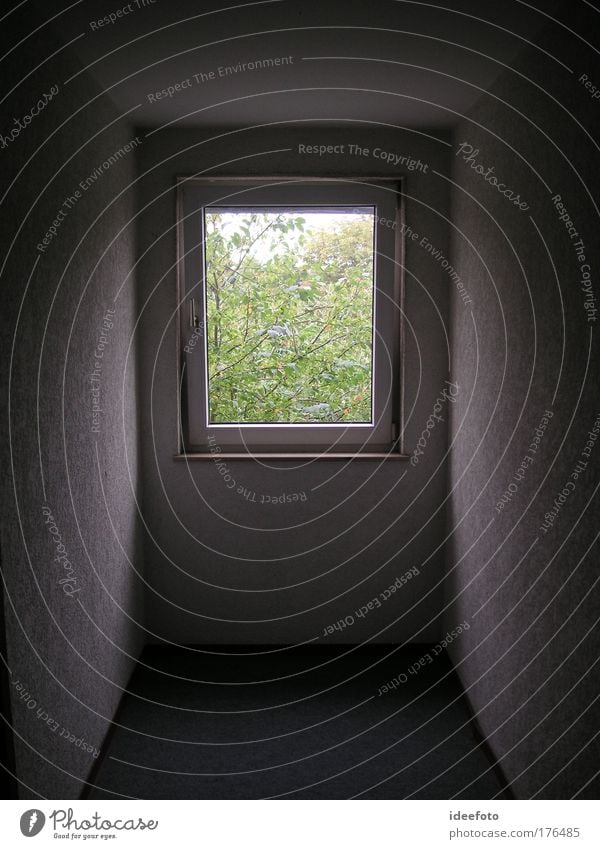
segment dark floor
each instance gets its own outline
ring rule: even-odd
[[[116,718],[116,726],[102,754],[88,798],[251,799],[268,797],[329,799],[452,798],[486,799],[503,796],[498,774],[475,735],[457,676],[443,653],[412,675],[408,668],[426,655],[430,647],[413,645],[407,648],[386,647],[318,649],[202,648],[176,649],[152,646],[144,651]],[[403,672],[409,679],[388,694],[378,695],[379,688]]]

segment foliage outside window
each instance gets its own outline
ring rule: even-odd
[[[370,422],[372,417],[373,213],[341,211],[325,212],[287,210],[262,212],[259,208],[236,211],[214,208],[205,211],[206,315],[210,423],[257,423]]]

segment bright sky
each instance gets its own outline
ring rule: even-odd
[[[352,219],[362,220],[366,217],[374,218],[372,212],[357,213],[351,212],[303,212],[299,209],[294,211],[277,213],[271,212],[266,213],[269,217],[274,218],[278,215],[283,215],[285,219],[302,217],[305,221],[305,231],[311,229],[329,229]],[[241,221],[250,214],[249,208],[239,212],[230,212],[222,213],[222,230],[226,236],[230,236],[237,230]],[[258,260],[265,260],[274,253],[270,245],[271,233],[266,235],[254,245],[252,253]],[[293,230],[284,235],[288,244],[293,243],[299,238],[301,231]],[[208,218],[212,214],[208,208],[205,213]],[[258,206],[255,211],[261,211]]]

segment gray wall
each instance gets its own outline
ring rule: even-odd
[[[135,314],[134,286],[127,277],[134,255],[133,226],[126,226],[134,208],[131,190],[118,197],[135,175],[133,152],[103,173],[65,215],[43,254],[36,249],[69,195],[97,167],[133,137],[119,120],[114,107],[85,73],[65,83],[80,68],[64,51],[26,79],[21,78],[57,48],[45,29],[19,46],[16,61],[3,63],[3,90],[18,86],[3,106],[2,133],[10,133],[14,117],[23,116],[54,83],[60,87],[56,96],[0,154],[5,188],[16,179],[0,208],[4,235],[3,263],[2,358],[7,365],[11,356],[10,424],[7,417],[8,385],[2,384],[2,522],[1,539],[13,716],[16,733],[18,773],[23,797],[77,798],[93,764],[140,647],[135,621],[140,619],[142,594],[134,573],[139,532],[136,526],[135,496],[137,480],[135,360],[128,350]],[[93,434],[89,373],[94,369],[103,318],[109,307],[116,313],[102,354],[100,431]],[[11,17],[15,42],[21,24]],[[22,23],[22,36],[31,30],[31,20]],[[51,533],[45,507],[55,520]]]
[[[149,530],[145,540],[148,639],[198,643],[293,643],[322,638],[325,627],[351,615],[413,566],[421,572],[385,605],[329,639],[337,642],[431,640],[438,636],[443,570],[443,504],[445,481],[446,422],[439,423],[418,466],[405,462],[335,461],[314,463],[231,461],[227,466],[237,483],[257,494],[255,503],[227,489],[212,461],[177,462],[177,357],[174,318],[176,309],[175,175],[192,173],[346,175],[403,174],[372,156],[329,155],[321,158],[298,154],[298,144],[353,144],[418,156],[429,170],[406,173],[407,217],[420,239],[409,244],[407,253],[406,310],[410,324],[406,350],[407,448],[413,448],[448,377],[449,361],[446,326],[449,274],[418,242],[425,236],[446,257],[449,186],[435,171],[446,170],[449,146],[424,134],[383,127],[376,130],[350,126],[347,130],[297,126],[227,132],[202,133],[187,129],[168,129],[151,134],[140,149],[139,278],[142,364],[141,393],[144,517]],[[260,504],[260,496],[306,492],[306,502],[281,505]]]
[[[478,149],[477,160],[518,192],[531,208],[521,212],[458,155],[454,159],[452,259],[473,299],[472,311],[454,297],[451,310],[453,379],[461,383],[460,401],[452,410],[450,480],[452,493],[449,529],[446,627],[467,619],[472,626],[450,649],[480,724],[518,797],[567,798],[581,790],[581,797],[598,798],[598,779],[589,783],[598,767],[597,707],[598,609],[597,497],[599,447],[581,457],[600,411],[597,375],[598,347],[580,283],[584,267],[551,199],[559,193],[585,244],[586,260],[593,270],[599,267],[598,214],[589,195],[598,198],[598,149],[564,109],[569,109],[589,133],[598,126],[599,106],[577,80],[583,72],[599,81],[597,57],[557,26],[552,37],[544,36],[538,43],[573,69],[573,75],[536,51],[526,52],[515,67],[523,76],[507,71],[458,127],[454,139]],[[572,8],[566,23],[579,33],[591,32],[598,19]],[[519,470],[546,409],[552,412],[538,448]],[[543,520],[566,485],[568,493],[553,524],[544,532]],[[585,471],[576,478],[578,459],[589,460]],[[522,116],[496,99],[508,101]]]

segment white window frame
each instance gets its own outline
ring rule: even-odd
[[[211,178],[179,177],[177,183],[178,287],[179,321],[180,456],[212,456],[215,451],[240,457],[265,455],[362,456],[382,455],[399,457],[402,453],[401,391],[403,286],[402,273],[403,257],[401,183],[399,179],[373,178],[270,177],[261,179],[222,177]],[[283,424],[213,424],[208,422],[207,347],[205,316],[203,209],[210,206],[355,207],[373,207],[375,215],[374,266],[373,422],[369,424],[305,423]]]

